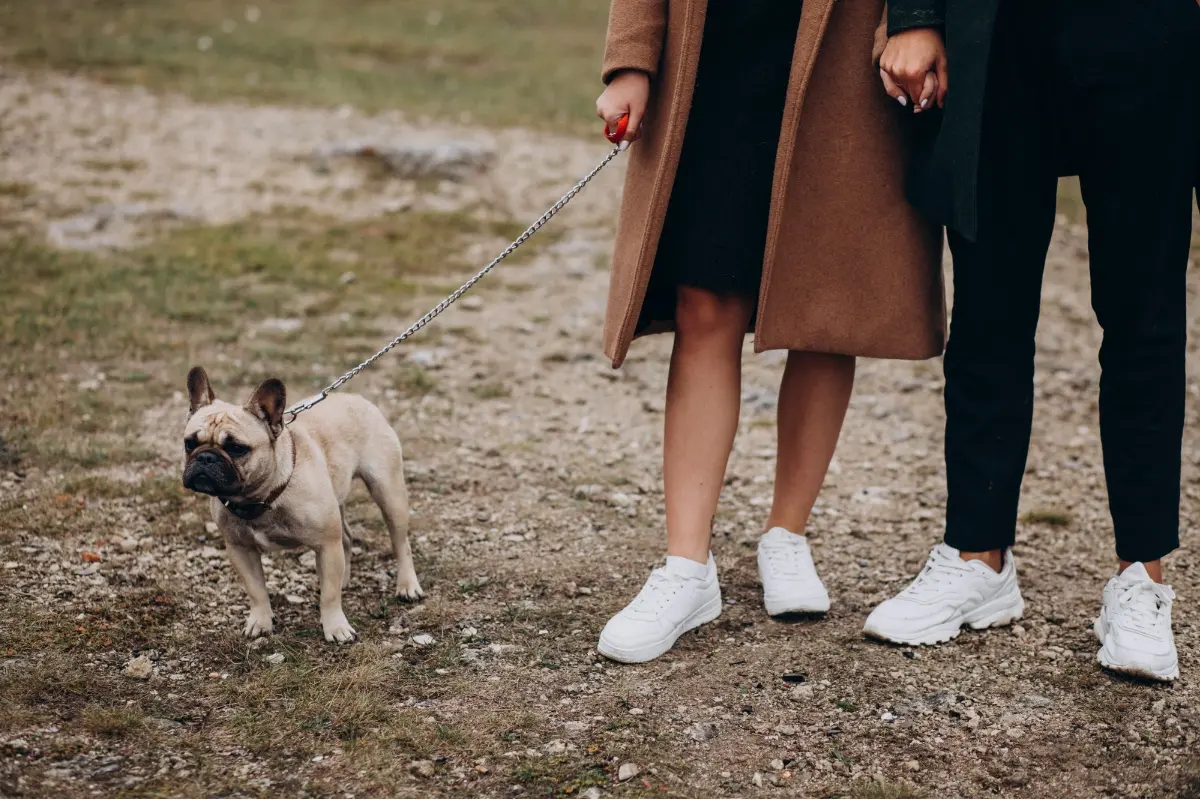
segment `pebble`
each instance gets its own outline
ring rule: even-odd
[[[694,741],[703,743],[711,740],[716,734],[716,727],[711,723],[695,723],[684,730],[685,734]]]
[[[562,740],[555,739],[545,745],[545,752],[550,755],[561,755],[567,751],[567,744]]]
[[[26,753],[29,751],[29,746],[26,740],[18,738],[7,741],[7,747],[12,751],[19,754]]]
[[[795,686],[791,691],[791,698],[798,700],[807,700],[812,699],[814,695],[814,691],[812,687],[807,685],[801,685],[799,686]]]
[[[620,765],[618,772],[618,780],[624,782],[634,777],[640,773],[641,769],[638,764],[631,762],[627,762]]]
[[[279,665],[285,661],[285,655],[280,652],[275,652],[265,657],[264,659],[268,664],[275,665]]]
[[[770,769],[776,771],[780,771],[784,769],[784,762],[780,759],[773,759],[769,765]]]
[[[127,677],[139,680],[147,680],[153,675],[153,664],[150,659],[143,655],[128,661],[125,665],[122,673]]]
[[[763,784],[763,778],[762,773],[757,771],[753,773],[751,778],[751,782],[754,786],[762,788]]]
[[[569,721],[564,723],[564,728],[568,733],[575,734],[583,733],[587,727],[585,723],[577,721]]]
[[[434,776],[435,772],[435,767],[432,761],[426,760],[419,760],[409,763],[408,769],[412,775],[422,778],[430,778]]]
[[[790,725],[783,725],[781,724],[775,728],[775,732],[785,736],[794,736],[797,732],[797,727]]]
[[[593,785],[584,790],[579,796],[591,800],[595,800],[602,797],[599,787]]]
[[[298,595],[293,594],[285,595],[285,600],[289,603],[295,605],[299,605],[305,602],[304,598]]]
[[[910,760],[905,763],[906,768],[911,771],[919,771],[921,767],[920,762],[916,760]]]
[[[420,647],[427,647],[433,645],[436,640],[431,634],[418,634],[411,637],[410,641],[414,644]]]

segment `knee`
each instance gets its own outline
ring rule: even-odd
[[[708,337],[712,336],[739,337],[746,332],[753,309],[753,299],[734,295],[724,295],[697,288],[682,287],[678,290],[675,316],[676,328],[680,334],[695,337]]]

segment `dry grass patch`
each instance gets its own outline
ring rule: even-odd
[[[597,92],[608,0],[450,0],[431,5],[380,0],[259,0],[251,5],[242,0],[119,2],[111,0],[42,0],[0,6],[0,40],[17,63],[85,73],[95,78],[183,92],[207,101],[241,97],[260,102],[338,106],[346,104],[374,111],[391,108],[493,124],[594,131],[592,103]]]

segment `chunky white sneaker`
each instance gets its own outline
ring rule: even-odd
[[[792,613],[826,613],[830,607],[829,596],[816,571],[806,536],[792,533],[781,527],[774,527],[760,538],[757,554],[758,566],[763,589],[765,609],[770,616]]]
[[[1122,573],[1111,578],[1104,588],[1102,606],[1093,629],[1102,644],[1096,658],[1102,666],[1116,672],[1158,681],[1174,681],[1179,675],[1178,662],[1171,624],[1171,610],[1175,595],[1169,586],[1156,583],[1150,578],[1143,564],[1139,562],[1131,565]]]
[[[664,567],[653,570],[643,589],[633,601],[607,623],[600,636],[598,651],[608,658],[625,663],[639,663],[652,660],[669,650],[681,634],[718,617],[723,607],[714,559],[710,553],[706,566],[682,557],[668,556]]]
[[[1006,625],[1022,617],[1024,605],[1017,583],[1015,564],[1010,550],[1005,551],[1003,568],[998,574],[981,562],[961,560],[958,550],[943,543],[934,547],[924,567],[913,582],[897,596],[882,603],[868,616],[863,633],[875,638],[906,645],[922,645],[946,642],[958,635],[964,625],[977,629]]]

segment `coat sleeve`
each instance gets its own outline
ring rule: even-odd
[[[903,31],[915,28],[945,28],[945,0],[890,0],[888,4],[888,35],[891,36]]]
[[[653,80],[658,70],[665,37],[667,14],[667,0],[612,0],[606,39],[602,76],[604,82],[608,83],[617,72],[628,69],[635,69],[648,73]]]

